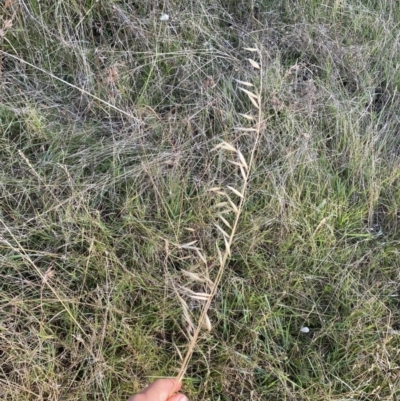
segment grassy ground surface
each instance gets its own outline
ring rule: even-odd
[[[203,265],[196,252],[176,246],[196,240],[207,258],[211,276],[215,275],[219,264],[214,245],[218,235],[214,226],[218,196],[208,192],[211,187],[238,183],[238,170],[212,149],[222,140],[238,145],[247,159],[253,142],[252,135],[233,129],[246,123],[239,113],[252,113],[254,108],[234,79],[258,83],[259,75],[246,60],[251,55],[242,48],[258,46],[264,59],[262,105],[265,121],[231,258],[211,310],[212,332],[203,332],[184,382],[184,390],[191,400],[358,400],[379,401],[400,399],[400,218],[400,97],[400,4],[394,0],[315,0],[95,1],[5,0],[1,12],[0,148],[0,400],[124,400],[155,378],[176,375],[187,341],[181,305],[175,290],[188,283],[181,270],[197,271]],[[199,305],[193,301],[189,306],[195,314]],[[162,14],[169,14],[169,21],[159,21]]]

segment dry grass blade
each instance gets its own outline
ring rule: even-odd
[[[247,51],[254,52],[258,52],[258,50],[259,49],[255,48],[244,47],[243,49]]]

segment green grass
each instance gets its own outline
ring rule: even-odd
[[[214,246],[217,196],[207,191],[214,186],[238,184],[239,175],[223,154],[209,151],[222,140],[236,144],[248,158],[253,141],[233,128],[245,124],[239,113],[251,113],[252,106],[233,79],[258,83],[259,75],[249,67],[243,47],[259,46],[264,59],[263,108],[266,124],[255,158],[249,191],[225,276],[211,310],[212,331],[202,335],[184,381],[184,392],[193,400],[338,400],[388,401],[400,398],[400,294],[399,271],[400,143],[398,110],[400,106],[399,40],[400,6],[395,0],[357,1],[257,1],[234,0],[180,1],[47,1],[13,1],[2,9],[2,22],[13,20],[2,39],[0,90],[0,390],[1,400],[125,400],[155,378],[177,375],[187,342],[181,307],[171,283],[183,283],[182,272],[202,263],[195,253],[175,246],[197,240],[212,265],[218,261]],[[158,21],[163,12],[171,15],[168,22]],[[304,325],[310,328],[309,334],[299,332]]]

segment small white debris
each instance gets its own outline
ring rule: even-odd
[[[167,21],[169,20],[169,16],[168,14],[164,14],[160,17],[160,21]]]
[[[309,327],[305,326],[301,328],[300,331],[302,333],[309,333],[310,330]]]

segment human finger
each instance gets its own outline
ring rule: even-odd
[[[178,393],[171,396],[171,397],[166,400],[168,401],[188,401],[187,397],[184,394]]]
[[[154,382],[141,392],[135,396],[131,397],[129,401],[143,400],[154,401],[168,401],[169,397],[181,388],[182,383],[174,379],[159,379]]]

